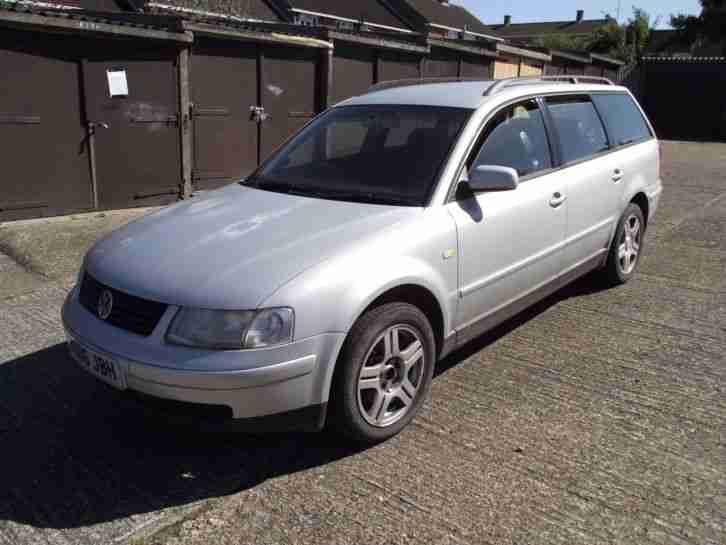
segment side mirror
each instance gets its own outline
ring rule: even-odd
[[[469,177],[468,184],[473,192],[514,190],[518,187],[519,179],[519,175],[515,169],[508,167],[485,165],[481,165],[469,173]]]

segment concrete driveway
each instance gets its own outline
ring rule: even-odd
[[[664,173],[666,190],[659,215],[648,233],[646,254],[636,279],[625,287],[603,291],[592,278],[583,279],[448,358],[440,365],[429,402],[413,426],[392,441],[369,450],[355,450],[331,435],[229,436],[173,432],[155,421],[144,421],[137,407],[120,401],[73,365],[62,343],[59,308],[85,248],[96,235],[135,213],[5,225],[0,235],[0,359],[0,544],[88,544],[140,542],[150,544],[538,544],[726,544],[726,145],[666,143]]]

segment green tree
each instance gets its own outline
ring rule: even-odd
[[[627,35],[625,27],[618,24],[616,20],[609,17],[609,21],[606,25],[599,27],[594,31],[588,47],[588,51],[608,55],[626,61],[629,54],[626,41]]]
[[[569,51],[583,51],[588,49],[589,45],[589,40],[578,37],[565,34],[555,34],[541,37],[533,41],[532,45],[545,48],[552,50]]]
[[[659,19],[653,21],[648,13],[643,9],[634,7],[632,17],[623,25],[618,24],[613,18],[609,17],[609,23],[595,30],[589,45],[589,51],[608,55],[630,63],[633,62],[641,56],[647,45],[653,27],[657,26]]]
[[[632,51],[632,55],[636,58],[629,60],[634,60],[641,57],[648,43],[651,33],[651,29],[657,25],[659,21],[652,22],[650,16],[644,9],[633,7],[633,17],[629,19],[626,27],[627,43],[631,45]]]
[[[671,16],[671,25],[680,32],[682,41],[687,44],[697,46],[708,44],[721,44],[726,55],[726,4],[726,0],[700,0],[702,11],[699,16],[685,15],[681,14]]]

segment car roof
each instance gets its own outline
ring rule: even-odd
[[[410,84],[378,90],[373,89],[369,92],[341,102],[336,106],[371,105],[418,105],[440,107],[455,107],[471,109],[477,109],[494,97],[516,98],[521,95],[531,95],[534,88],[538,93],[547,94],[561,92],[569,93],[578,92],[587,93],[596,91],[625,92],[626,88],[608,84],[574,83],[555,81],[531,80],[510,80],[510,84],[493,94],[486,94],[496,83],[503,81],[482,80],[480,81],[468,81]]]

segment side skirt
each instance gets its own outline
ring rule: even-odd
[[[521,297],[497,310],[485,315],[477,321],[457,331],[455,345],[456,349],[461,346],[515,316],[527,308],[544,299],[575,280],[594,270],[602,267],[606,262],[608,250],[604,248],[594,256],[579,264],[552,280],[532,290]],[[455,344],[451,342],[450,346]]]

